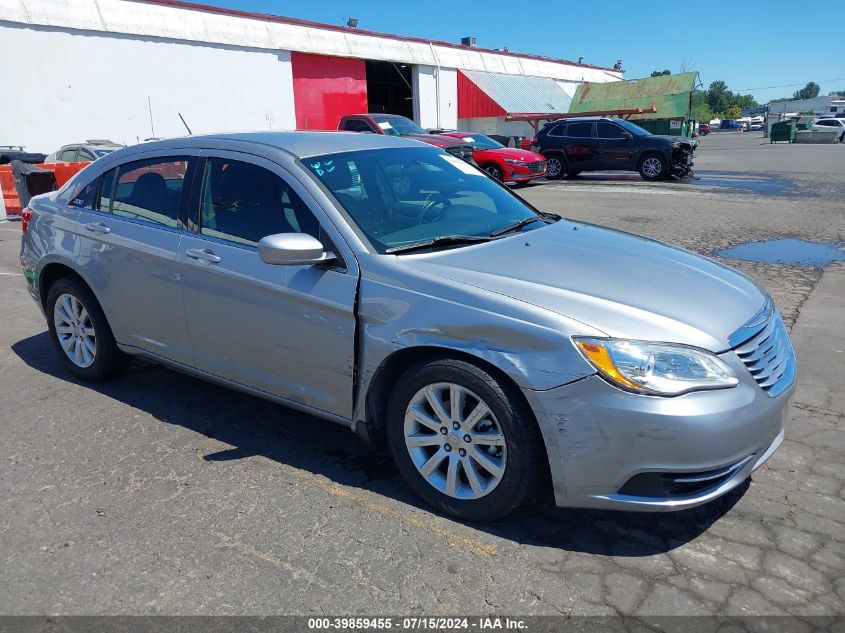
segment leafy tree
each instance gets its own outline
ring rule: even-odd
[[[814,82],[810,81],[800,90],[794,92],[792,97],[796,100],[809,99],[818,97],[820,90],[820,86]]]
[[[711,83],[707,92],[706,103],[714,113],[724,113],[730,105],[730,100],[733,95],[727,88],[727,85],[724,81],[718,80]]]
[[[744,95],[736,94],[729,90],[726,83],[720,79],[711,83],[709,88],[705,95],[705,102],[710,109],[716,116],[720,116],[728,118],[737,118],[741,116],[741,109],[760,106],[752,95]],[[728,113],[734,105],[740,112],[736,117],[730,117]]]
[[[736,119],[740,118],[742,114],[741,109],[739,105],[734,104],[729,106],[726,114],[726,118],[731,119]]]
[[[651,77],[655,77],[667,75],[671,75],[672,74],[670,70],[666,69],[662,71],[658,71],[656,70],[651,72]]]
[[[704,91],[697,90],[692,94],[691,113],[692,119],[702,122],[708,122],[715,118],[714,113],[707,103],[706,99],[707,93]]]

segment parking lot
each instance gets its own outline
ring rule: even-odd
[[[845,362],[845,264],[756,263],[717,257],[753,277],[773,296],[791,331],[801,371],[783,446],[749,484],[704,507],[671,515],[564,510],[543,503],[493,525],[464,524],[432,513],[407,490],[386,455],[372,451],[342,427],[145,363],[135,363],[122,380],[99,385],[81,384],[62,368],[50,345],[44,319],[26,291],[18,266],[19,224],[0,223],[0,282],[3,326],[0,336],[0,567],[0,614],[297,614],[782,615],[845,615]],[[845,145],[772,145],[757,134],[704,136],[696,158],[696,181],[645,183],[636,174],[584,174],[577,179],[537,183],[517,191],[542,210],[664,240],[708,256],[740,244],[776,238],[798,238],[816,243],[841,244],[845,238]],[[792,620],[792,630],[810,629],[812,623]]]

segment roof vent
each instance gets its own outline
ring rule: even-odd
[[[465,46],[476,47],[477,47],[477,39],[474,37],[465,37],[461,38],[461,44]]]

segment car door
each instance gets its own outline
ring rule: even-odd
[[[297,403],[345,418],[351,417],[352,409],[355,327],[354,305],[357,288],[358,265],[347,251],[345,257],[338,249],[341,237],[323,216],[315,201],[292,175],[276,163],[255,156],[226,151],[206,152],[202,169],[197,171],[193,231],[184,237],[180,251],[184,301],[196,366],[203,371]],[[341,258],[332,265],[273,265],[262,262],[257,251],[257,241],[268,234],[299,232],[311,234]]]
[[[596,126],[595,157],[597,168],[611,170],[626,170],[631,168],[634,144],[630,134],[615,124],[607,121],[597,121]]]
[[[118,343],[134,347],[154,355],[188,365],[193,365],[193,356],[186,325],[177,259],[183,224],[180,214],[185,204],[188,180],[196,157],[186,154],[177,155],[154,153],[143,158],[122,164],[104,173],[98,182],[96,199],[88,208],[82,208],[80,218],[79,261],[103,308]]]
[[[594,126],[593,121],[578,121],[568,123],[564,142],[566,157],[571,170],[596,169]]]

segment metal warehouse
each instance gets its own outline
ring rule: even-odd
[[[148,138],[185,135],[188,127],[194,133],[256,129],[335,129],[341,114],[371,111],[404,114],[427,128],[459,128],[477,132],[522,135],[530,131],[526,123],[507,121],[509,116],[567,111],[578,84],[620,80],[622,70],[499,50],[373,32],[282,17],[254,14],[168,0],[0,0],[0,54],[6,61],[3,80],[8,90],[23,98],[6,99],[0,123],[0,144],[24,145],[31,150],[49,152],[63,144],[90,138],[107,138],[129,144]]]

